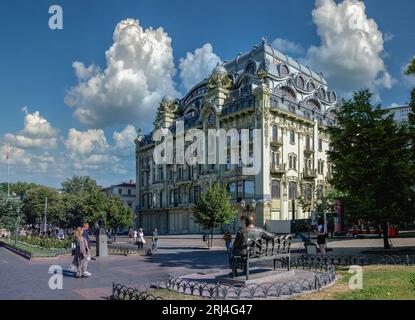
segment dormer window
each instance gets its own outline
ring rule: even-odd
[[[289,70],[287,66],[285,65],[281,65],[280,70],[280,76],[283,77],[281,76],[285,76],[289,75]]]
[[[304,89],[305,83],[304,78],[301,76],[300,75],[297,79],[297,87],[301,88],[299,89]]]
[[[249,62],[247,66],[246,67],[245,73],[246,72],[248,74],[254,75],[255,74],[255,70],[256,68],[254,63],[253,62]]]
[[[318,93],[320,93],[320,97],[323,99],[326,99],[326,90],[325,92],[324,88],[320,88],[320,92]]]

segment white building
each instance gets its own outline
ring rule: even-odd
[[[273,48],[263,40],[262,44],[214,69],[210,77],[197,84],[181,99],[163,98],[158,108],[153,131],[147,135],[138,137],[136,142],[137,194],[140,204],[140,223],[147,231],[157,227],[161,233],[187,233],[200,232],[201,228],[192,221],[192,207],[202,193],[217,180],[227,188],[236,207],[241,200],[256,200],[256,224],[262,226],[272,220],[308,219],[309,213],[302,210],[297,197],[302,196],[312,201],[317,193],[328,189],[331,169],[326,152],[329,148],[328,126],[335,125],[336,121],[333,112],[338,103],[337,93],[330,90],[323,76]],[[200,164],[194,166],[173,164],[156,165],[153,160],[153,152],[156,145],[152,138],[153,132],[159,128],[168,128],[174,133],[177,120],[184,121],[184,131],[195,128],[200,129],[207,133],[207,129],[237,129],[240,137],[241,129],[249,129],[249,137],[251,144],[253,128],[261,130],[260,153],[261,171],[256,175],[243,175],[241,164]]]
[[[137,212],[138,206],[136,192],[136,185],[134,181],[128,181],[130,182],[125,182],[117,185],[113,185],[109,187],[105,188],[103,188],[103,191],[109,196],[120,196],[125,206],[131,208],[133,212]]]

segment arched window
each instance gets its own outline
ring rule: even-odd
[[[330,95],[330,102],[334,102],[337,101],[337,96],[335,92],[333,90]]]
[[[310,81],[308,85],[308,89],[311,91],[316,89],[316,84],[315,86],[314,82]]]
[[[312,198],[312,185],[310,183],[306,183],[305,185],[304,183],[304,196],[305,200],[310,201]]]
[[[271,191],[271,197],[274,199],[280,199],[280,181],[278,180],[272,180]]]
[[[309,108],[315,110],[313,109],[321,110],[321,106],[319,102],[318,101],[314,99],[309,99],[311,100],[308,100],[307,104]]]
[[[282,97],[290,100],[295,101],[296,99],[296,95],[293,89],[287,86],[285,86],[281,88],[281,91]]]
[[[289,68],[285,65],[281,65],[280,68],[280,76],[285,76],[289,75]]]
[[[322,99],[326,99],[326,92],[324,88],[320,88],[319,92],[320,96]]]
[[[251,75],[255,74],[255,70],[256,68],[254,63],[253,62],[249,62],[247,66],[246,65],[246,70],[244,71],[248,74],[252,74]]]
[[[304,78],[301,76],[300,75],[297,79],[297,85],[300,89],[304,89],[305,83]]]
[[[297,196],[297,183],[292,181],[289,184],[289,199],[292,200],[296,200]]]

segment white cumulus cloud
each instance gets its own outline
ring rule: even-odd
[[[282,38],[276,38],[272,43],[271,45],[276,49],[282,52],[286,53],[290,53],[295,55],[299,55],[304,53],[305,50],[301,44],[298,44]]]
[[[367,16],[364,2],[356,0],[347,0],[337,3],[333,0],[316,0],[316,4],[312,14],[313,20],[317,28],[317,32],[321,40],[321,45],[309,47],[306,60],[316,71],[323,71],[331,86],[345,92],[349,92],[366,86],[374,90],[381,88],[391,88],[396,81],[387,71],[383,60],[384,54],[384,38],[375,21]],[[389,40],[391,36],[385,36]]]
[[[73,128],[69,130],[67,140],[64,141],[66,148],[72,153],[76,155],[87,155],[95,153],[96,154],[103,154],[108,151],[109,147],[104,131],[101,129],[92,129],[85,131],[79,131]]]
[[[133,158],[135,154],[134,149],[135,151],[135,143],[134,141],[137,136],[136,128],[132,125],[127,125],[121,132],[115,131],[113,134],[113,138],[115,143],[114,148],[117,155],[132,157]]]
[[[181,58],[179,64],[180,73],[180,77],[182,84],[186,90],[190,89],[199,82],[209,76],[214,68],[218,63],[221,63],[221,59],[213,52],[213,48],[210,43],[206,43],[205,45],[200,48],[197,48],[194,53],[190,52],[187,53],[185,58]]]
[[[24,127],[18,134],[6,133],[4,137],[5,142],[19,148],[28,149],[49,149],[56,148],[58,143],[58,136],[59,130],[53,127],[45,118],[40,115],[39,111],[32,113],[28,113],[26,106],[23,110],[25,113],[24,123]]]
[[[96,127],[103,127],[134,122],[141,126],[148,127],[148,123],[154,116],[154,111],[163,96],[168,94],[174,96],[178,96],[173,79],[176,71],[173,59],[173,50],[171,44],[171,39],[162,28],[155,29],[151,28],[143,29],[138,20],[126,19],[118,23],[113,34],[113,44],[106,52],[106,69],[100,70],[98,66],[93,65],[86,67],[82,62],[75,62],[73,66],[78,79],[78,84],[72,87],[65,98],[65,102],[75,109],[74,115],[81,123]]]

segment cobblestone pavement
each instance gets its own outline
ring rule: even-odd
[[[16,255],[4,248],[0,248],[0,299],[102,299],[110,295],[113,281],[127,285],[136,286],[145,282],[157,281],[167,279],[169,273],[187,274],[196,272],[222,270],[227,267],[228,260],[227,255],[224,251],[224,244],[220,237],[215,238],[213,250],[206,250],[206,244],[202,241],[200,236],[187,236],[164,236],[160,238],[160,249],[151,256],[112,256],[90,262],[88,269],[93,275],[87,279],[76,279],[71,272],[67,271],[72,260],[72,256],[66,256],[55,258],[27,260]],[[328,245],[332,250],[327,253],[331,255],[358,255],[365,250],[383,247],[383,239],[330,239]],[[52,265],[59,265],[64,269],[63,290],[51,290],[47,284],[51,275],[47,272]],[[395,247],[415,247],[415,238],[399,238],[391,240]],[[295,240],[292,246],[294,254],[304,248],[301,241]],[[117,244],[123,246],[134,246],[125,238],[121,238]]]

